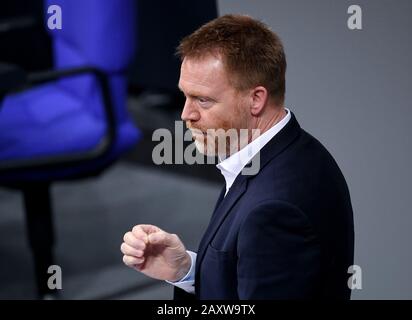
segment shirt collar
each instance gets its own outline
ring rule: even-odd
[[[289,109],[285,108],[287,113],[285,117],[268,130],[254,140],[239,151],[217,164],[217,167],[221,172],[225,179],[226,185],[226,195],[236,178],[243,169],[252,159],[274,136],[288,123],[291,118],[291,113]]]

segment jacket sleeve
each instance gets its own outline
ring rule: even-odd
[[[249,213],[242,223],[238,235],[238,264],[237,268],[238,286],[237,290],[240,299],[309,299],[314,297],[320,285],[320,245],[317,236],[308,219],[300,209],[293,205],[286,202],[269,200],[259,204],[253,211]]]

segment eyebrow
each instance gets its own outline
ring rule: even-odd
[[[203,94],[198,93],[200,92],[190,92],[192,93],[187,93],[188,96],[193,97],[208,97],[210,96]],[[183,89],[179,86],[181,85],[178,85],[178,89],[183,93],[184,93]]]

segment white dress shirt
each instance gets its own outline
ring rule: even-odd
[[[291,118],[291,113],[289,109],[285,108],[287,113],[284,118],[239,151],[217,164],[217,167],[225,178],[226,188],[225,197],[236,178],[242,171],[246,164],[248,164],[257,153],[288,123]],[[184,290],[189,293],[194,293],[195,268],[196,260],[196,253],[191,251],[187,251],[191,258],[192,263],[189,271],[180,281],[174,282],[167,282]]]

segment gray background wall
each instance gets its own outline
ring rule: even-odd
[[[280,35],[284,43],[288,61],[286,105],[295,113],[302,126],[320,140],[334,156],[343,171],[350,189],[354,211],[356,233],[355,263],[362,268],[362,290],[354,290],[352,299],[412,299],[412,270],[411,229],[412,225],[411,204],[412,158],[410,132],[412,117],[411,103],[412,97],[410,74],[412,67],[411,56],[412,0],[362,0],[350,1],[310,0],[279,0],[239,1],[219,0],[220,15],[227,13],[243,13],[262,20]],[[353,4],[361,5],[363,15],[363,30],[349,30],[347,26],[348,7]]]

